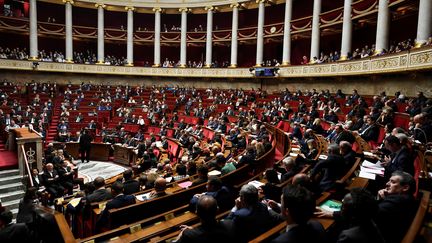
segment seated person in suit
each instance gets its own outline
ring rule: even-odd
[[[217,202],[214,198],[210,196],[204,195],[197,200],[196,208],[196,212],[199,217],[201,221],[201,225],[195,228],[189,226],[183,225],[181,227],[182,231],[174,242],[197,242],[195,243],[204,242],[214,243],[225,242],[234,242],[234,237],[232,223],[231,221],[216,221],[216,215],[218,211],[218,206]]]
[[[129,195],[140,191],[140,186],[139,182],[133,179],[133,171],[129,169],[123,172],[123,179],[124,193],[125,195]]]
[[[289,185],[284,188],[281,200],[281,213],[287,223],[286,231],[272,241],[276,243],[283,242],[297,243],[306,242],[313,242],[315,243],[324,242],[324,229],[320,223],[312,220],[310,220],[314,214],[315,208],[315,200],[312,193],[303,187],[301,186]]]
[[[245,184],[241,189],[239,193],[239,197],[235,201],[235,205],[231,212],[226,219],[233,221],[235,229],[235,234],[238,242],[247,242],[253,238],[263,233],[269,229],[275,224],[275,220],[270,214],[268,210],[266,205],[260,202],[259,201],[258,191],[256,187],[249,184]]]
[[[12,223],[13,216],[12,212],[11,212],[7,210],[5,211],[0,213],[0,242],[8,243],[17,242],[37,242],[29,229],[25,223]]]
[[[67,193],[71,195],[73,194],[73,190],[74,184],[78,184],[79,185],[81,190],[82,190],[84,186],[83,179],[81,178],[74,178],[76,171],[72,170],[72,169],[68,164],[68,163],[65,159],[57,170],[60,176],[60,182],[63,187],[67,189]]]
[[[123,194],[124,187],[122,183],[118,182],[115,182],[111,187],[111,192],[113,199],[107,202],[105,209],[102,212],[97,224],[99,227],[107,225],[108,221],[109,214],[109,210],[112,209],[120,208],[125,206],[130,205],[135,203],[135,196],[131,195],[127,195]]]
[[[224,211],[229,209],[233,206],[234,202],[234,199],[232,198],[228,188],[224,186],[223,185],[222,181],[216,176],[211,176],[208,181],[206,186],[207,190],[208,191],[200,194],[195,194],[192,198],[189,204],[191,211],[192,209],[193,212],[196,207],[198,200],[203,196],[210,196],[216,199],[218,205],[221,211]]]
[[[328,147],[328,155],[327,159],[319,161],[312,170],[311,174],[311,178],[315,181],[319,183],[319,188],[320,186],[321,191],[326,191],[333,188],[335,184],[336,180],[342,177],[344,173],[345,163],[343,157],[338,153],[340,152],[338,144],[330,144]],[[318,173],[322,173],[321,179],[319,179]]]
[[[280,182],[277,171],[273,169],[268,169],[264,172],[264,176],[267,181],[266,185],[262,185],[259,189],[260,194],[261,194],[261,192],[265,199],[270,200],[279,201],[280,199],[281,189],[277,186]]]
[[[286,181],[291,178],[295,175],[300,171],[300,168],[298,167],[296,162],[292,157],[288,156],[282,160],[283,168],[281,179],[281,183],[282,182]]]
[[[399,139],[395,136],[391,135],[386,138],[384,142],[385,148],[391,152],[391,156],[386,156],[382,162],[382,164],[385,168],[385,176],[384,174],[385,179],[389,179],[393,172],[400,170],[400,171],[404,171],[414,176],[414,160],[409,150],[406,146],[402,146]]]
[[[414,178],[408,173],[400,171],[396,171],[392,175],[385,188],[378,191],[378,210],[373,219],[386,242],[401,242],[401,241],[409,228],[415,216],[417,209],[417,203],[413,195],[416,188]],[[333,217],[337,220],[342,220],[343,212],[334,212],[326,211],[318,207],[319,211],[318,216],[321,217]],[[366,210],[370,210],[369,206]]]
[[[346,168],[345,172],[347,172],[354,164],[356,160],[359,155],[353,150],[352,151],[352,146],[349,142],[345,141],[341,141],[339,145],[340,149],[340,152],[344,159],[345,163],[345,168]]]
[[[371,141],[375,141],[375,143],[378,139],[379,133],[379,127],[378,127],[370,116],[366,116],[366,122],[362,128],[360,128],[358,132],[361,137],[367,142]]]
[[[58,173],[54,168],[53,164],[49,163],[44,167],[46,168],[43,174],[42,175],[43,184],[52,197],[51,198],[51,202],[54,198],[58,197],[61,197],[64,193],[64,188],[60,183],[60,178]]]
[[[207,182],[208,178],[208,168],[205,164],[198,166],[197,169],[198,178],[195,180],[193,182],[191,186],[191,187],[194,186]]]
[[[378,191],[379,202],[378,207],[379,207],[377,216],[375,217],[375,221],[382,234],[387,242],[400,242],[403,238],[416,214],[418,204],[413,195],[416,189],[416,184],[414,178],[408,173],[400,171],[395,171],[387,183],[385,189]]]
[[[339,243],[349,242],[360,243],[384,243],[385,241],[382,235],[373,220],[378,210],[378,205],[373,195],[364,189],[360,188],[354,188],[346,195],[342,201],[343,203],[342,210],[339,212],[342,218],[349,224],[349,228],[342,231],[338,238]]]
[[[165,191],[166,189],[166,185],[167,183],[165,179],[161,177],[158,177],[154,183],[154,189],[150,192],[149,199],[152,199],[160,197],[167,195]]]
[[[87,195],[85,199],[88,204],[96,202],[101,202],[112,198],[111,194],[105,187],[105,182],[104,178],[100,177],[96,177],[93,183],[95,188],[95,189],[91,194]]]

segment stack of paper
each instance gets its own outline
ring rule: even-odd
[[[376,179],[376,175],[383,176],[384,174],[385,168],[381,166],[380,162],[379,162],[375,164],[369,161],[365,160],[362,164],[360,168],[360,172],[359,177],[374,180]]]
[[[265,184],[256,180],[252,181],[251,180],[248,184],[252,185],[257,188],[258,188],[264,185]]]
[[[322,154],[318,157],[320,158],[318,159],[325,160],[329,157],[327,155]]]

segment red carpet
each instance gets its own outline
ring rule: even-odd
[[[7,151],[3,150],[0,150],[0,170],[18,168],[18,163],[17,154],[14,152]]]

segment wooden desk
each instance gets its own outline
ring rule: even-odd
[[[91,145],[90,158],[91,160],[104,161],[108,161],[109,159],[109,155],[111,147],[111,144],[99,143],[92,143]],[[80,158],[79,147],[79,143],[77,142],[69,142],[67,143],[66,144],[66,149],[74,158],[78,159]]]
[[[114,149],[114,162],[129,166],[130,164],[133,160],[133,156],[134,152],[132,147],[126,147],[119,145],[113,145]]]

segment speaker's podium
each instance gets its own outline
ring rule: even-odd
[[[40,172],[42,169],[42,156],[43,152],[42,143],[42,136],[36,132],[32,129],[26,128],[18,128],[14,129],[10,129],[9,134],[9,150],[13,150],[17,149],[18,155],[18,165],[21,176],[25,174],[26,159],[30,168],[38,168]]]

